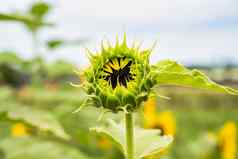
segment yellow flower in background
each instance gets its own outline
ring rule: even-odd
[[[23,123],[16,123],[16,125],[15,123],[11,129],[11,135],[14,137],[24,137],[28,135],[27,128]]]
[[[145,102],[144,107],[144,115],[145,119],[144,120],[144,124],[145,128],[155,128],[157,124],[157,120],[155,119],[157,119],[156,108],[157,104],[156,103],[156,98],[150,98]]]
[[[176,132],[176,124],[174,116],[172,112],[170,111],[164,111],[166,112],[162,112],[158,115],[157,120],[157,124],[159,128],[161,128],[163,134],[167,135],[171,135],[174,136]]]
[[[236,125],[235,123],[230,121],[231,122],[227,122],[220,131],[218,137],[219,148],[220,148],[222,159],[236,159],[236,152],[237,144],[236,146],[237,138],[237,130]]]
[[[157,115],[156,108],[156,99],[154,98],[150,98],[145,104],[144,109],[145,123],[144,121],[145,128],[157,128],[161,129],[162,133],[162,134],[166,135],[170,135],[174,136],[176,132],[176,124],[174,116],[172,112],[170,111],[165,111],[158,114]]]

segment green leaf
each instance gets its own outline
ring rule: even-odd
[[[52,49],[57,49],[63,46],[78,46],[83,44],[89,41],[87,40],[89,39],[82,38],[70,40],[61,38],[62,39],[58,38],[54,38],[54,39],[49,40],[47,43],[48,48],[54,50]]]
[[[153,72],[158,83],[159,84],[174,85],[187,86],[197,88],[210,90],[219,92],[226,93],[234,95],[238,95],[238,91],[229,87],[223,86],[216,83],[210,80],[205,74],[200,71],[195,69],[191,70],[188,69],[174,61],[169,60],[165,60],[156,64],[153,68]]]
[[[64,43],[64,41],[59,39],[54,39],[47,42],[47,44],[48,48],[51,49],[56,49],[63,45]]]
[[[5,14],[7,13],[0,13],[0,21],[7,21],[20,22],[26,24],[37,25],[48,26],[52,26],[52,24],[50,23],[48,23],[32,19],[32,17],[25,15],[21,15],[13,13]]]
[[[135,132],[134,136],[135,140],[134,146],[135,144],[135,157],[136,159],[140,159],[151,155],[159,152],[168,146],[172,141],[172,137],[168,136],[160,136],[160,131],[158,130],[150,130],[139,128],[135,128]],[[108,126],[91,128],[91,130],[100,134],[105,135],[108,137],[119,146],[120,150],[125,154],[126,150],[125,129],[123,125],[121,124],[117,124],[113,121],[111,119],[108,123]]]
[[[0,141],[0,148],[2,152],[3,152],[5,157],[4,159],[90,159],[86,156],[81,152],[79,150],[72,147],[61,144],[55,142],[45,141],[39,139],[33,138],[7,138],[5,139]]]
[[[34,16],[28,15],[21,15],[14,13],[7,13],[9,14],[4,13],[0,13],[0,21],[4,21],[17,22],[24,24],[27,28],[28,29],[32,32],[34,32],[38,30],[38,29],[42,27],[47,27],[45,26],[49,27],[54,26],[52,25],[54,24],[43,21],[43,19],[37,18],[32,17]]]
[[[36,17],[36,18],[40,18],[41,19],[48,13],[50,9],[50,5],[44,2],[38,2],[34,4],[33,4],[30,10],[30,14]]]
[[[42,110],[37,109],[24,106],[14,105],[1,105],[0,110],[0,115],[3,114],[5,114],[6,118],[10,120],[17,121],[22,121],[32,126],[37,128],[42,131],[47,131],[52,133],[58,137],[65,139],[69,139],[70,138],[68,134],[66,134],[63,128],[53,115],[49,112]]]
[[[53,26],[53,24],[45,22],[44,17],[49,11],[50,10],[50,6],[46,3],[42,2],[38,2],[34,4],[33,5],[27,13],[20,14],[18,13],[0,13],[0,21],[10,21],[23,23],[31,32],[35,32],[41,28],[42,27],[49,26]]]
[[[0,64],[2,63],[6,63],[15,64],[18,65],[16,64],[21,64],[25,61],[19,57],[16,53],[12,52],[4,51],[5,52],[0,52]]]

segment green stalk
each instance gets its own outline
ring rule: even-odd
[[[134,125],[133,120],[133,114],[131,113],[125,113],[125,117],[126,133],[126,155],[127,159],[134,159],[134,130],[133,123]]]

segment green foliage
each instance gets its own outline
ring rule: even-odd
[[[101,159],[105,159],[104,153],[106,155],[110,152],[115,151],[114,147],[106,150],[98,149],[96,139],[93,133],[88,133],[88,128],[98,124],[97,119],[99,112],[95,110],[95,108],[86,109],[77,114],[71,114],[81,102],[84,97],[81,93],[75,90],[68,91],[64,90],[52,91],[41,88],[35,89],[32,88],[28,97],[17,97],[9,87],[0,87],[0,108],[14,103],[15,104],[14,108],[16,112],[22,107],[23,103],[29,103],[27,107],[42,110],[51,114],[65,130],[70,137],[69,143],[57,143],[59,142],[46,139],[42,140],[37,137],[33,136],[27,139],[23,138],[6,138],[7,140],[1,138],[1,135],[5,136],[8,132],[7,128],[8,124],[3,121],[3,118],[0,119],[0,143],[4,141],[13,140],[17,142],[21,140],[33,140],[32,144],[43,143],[41,142],[52,143],[53,147],[58,150],[58,147],[69,147],[73,149],[73,151],[81,151],[88,155],[92,159],[99,157]],[[183,105],[183,98],[177,101],[175,108],[172,103],[167,104],[174,101],[174,97],[172,96],[171,100],[164,100],[161,106],[161,100],[158,108],[159,110],[171,108],[174,112],[177,125],[177,132],[173,142],[169,148],[169,153],[164,154],[161,158],[181,159],[188,158],[194,158],[194,153],[202,153],[203,151],[202,147],[198,145],[195,142],[200,139],[201,135],[208,131],[213,132],[217,131],[225,121],[232,120],[238,123],[238,117],[237,115],[238,111],[236,107],[229,107],[230,105],[226,103],[219,103],[225,107],[221,108],[214,108],[215,104],[211,103],[201,103],[199,104],[205,107],[188,107],[193,103],[187,103],[188,105]],[[6,149],[0,148],[0,154],[5,153],[20,151],[20,148],[14,147],[15,143],[11,142],[12,146],[11,147],[9,142],[9,151],[5,152]],[[38,153],[36,149],[40,149],[40,154],[45,155],[46,158],[47,153],[51,150],[40,148],[48,145],[40,144],[34,148],[34,152]],[[121,116],[113,114],[106,114],[105,118],[110,118],[117,119]],[[117,153],[109,157],[107,157],[112,159],[116,158],[121,159],[124,157]],[[30,148],[30,141],[28,147],[21,146],[21,152],[26,151]],[[29,156],[30,159],[37,159],[37,156]],[[42,131],[37,126],[33,126],[38,131]],[[196,92],[190,92],[190,94],[197,95]],[[177,93],[183,92],[183,90],[175,91]],[[23,122],[28,126],[33,125]],[[173,86],[170,90],[174,92]],[[15,122],[17,120],[13,119],[11,121]],[[39,138],[41,137],[41,133],[39,133]],[[187,92],[186,97],[188,96],[189,92]],[[144,142],[141,138],[140,142]],[[213,95],[214,99],[217,96]],[[167,105],[167,108],[162,106]],[[63,157],[68,155],[64,154]]]
[[[67,62],[66,62],[62,60],[59,60],[55,62],[47,65],[47,70],[49,78],[53,78],[62,77],[65,75],[75,75],[71,72],[77,67],[72,64]]]
[[[65,42],[60,39],[54,39],[47,42],[47,44],[48,48],[54,50],[52,49],[57,49],[58,48],[64,44],[64,43]]]
[[[24,84],[32,82],[33,83],[39,83],[44,81],[42,80],[56,81],[61,82],[62,80],[65,84],[69,85],[67,84],[72,80],[77,81],[78,79],[74,72],[73,71],[76,67],[76,66],[70,63],[63,60],[58,60],[52,63],[47,63],[41,58],[35,58],[27,60],[20,57],[15,53],[13,52],[9,52],[5,51],[7,52],[0,52],[0,81],[15,87],[16,85],[19,86],[23,86]]]
[[[170,86],[161,86],[159,90],[158,90],[160,94],[162,94],[168,97],[170,97],[170,100],[159,100],[159,105],[167,106],[175,108],[182,107],[186,106],[187,108],[190,107],[202,107],[213,106],[211,107],[215,109],[217,108],[224,107],[224,102],[226,106],[230,108],[229,109],[233,107],[237,107],[238,100],[237,96],[226,94],[208,91],[200,90],[195,90],[191,88],[187,88]]]
[[[29,94],[25,96],[19,97],[21,98],[17,99],[25,104],[30,105],[40,106],[39,107],[47,109],[52,109],[58,106],[59,105],[70,105],[75,107],[76,106],[80,105],[84,99],[86,95],[85,94],[82,90],[76,91],[71,89],[67,91],[66,90],[62,91],[51,91],[46,89],[38,88],[40,89],[32,88],[28,88]]]
[[[4,82],[9,84],[9,79],[10,81],[10,83],[15,86],[19,85],[19,83],[23,84],[22,83],[24,81],[21,81],[22,77],[24,76],[21,69],[22,64],[23,66],[24,60],[22,59],[14,53],[12,52],[0,52],[0,82]],[[20,80],[21,82],[19,82]]]
[[[19,56],[18,57],[16,53],[12,52],[0,52],[0,64],[2,63],[17,64],[21,64],[24,62],[23,58],[22,60]]]
[[[15,65],[8,64],[2,63],[4,64],[0,64],[0,73],[2,76],[2,78],[3,82],[13,87],[14,88],[20,88],[26,84],[29,83],[30,79],[28,75],[21,71],[19,68],[15,67],[13,66]]]
[[[49,112],[43,110],[35,109],[30,107],[7,104],[3,104],[5,105],[1,105],[0,110],[0,115],[4,116],[7,119],[15,121],[22,121],[32,126],[37,128],[41,131],[47,131],[52,133],[58,137],[65,139],[69,139],[68,133],[67,135],[64,130],[60,124],[54,116],[54,115]]]
[[[34,138],[30,138],[26,137],[28,138],[8,138],[0,141],[0,149],[2,149],[4,153],[5,158],[4,159],[52,159],[89,159],[88,157],[83,154],[78,150],[70,146],[69,146],[55,142],[50,141],[46,141]]]
[[[186,86],[195,88],[204,89],[235,95],[238,95],[238,91],[229,87],[227,87],[217,84],[209,79],[205,74],[197,70],[196,69],[192,70],[187,69],[183,66],[174,61],[168,60],[164,60],[166,61],[161,61],[156,64],[153,68],[155,75],[155,77],[159,85],[165,84],[168,85],[175,85]]]
[[[52,39],[48,41],[47,40],[47,44],[48,48],[52,50],[57,49],[63,46],[71,46],[69,45],[77,46],[81,45],[87,42],[89,40],[85,39],[79,39],[71,40],[56,38]]]
[[[31,16],[27,15],[20,15],[17,13],[0,13],[0,21],[6,21],[19,22],[25,25],[30,31],[34,31],[41,27],[46,26],[52,26],[52,24],[47,22],[41,21],[40,21],[37,19],[33,19]]]
[[[0,96],[0,100],[2,104],[2,101],[6,101],[11,97],[12,93],[12,92],[9,88],[5,87],[0,87],[0,93],[1,91]]]
[[[33,4],[29,12],[30,14],[39,19],[43,19],[50,10],[51,9],[50,5],[44,2],[40,2]]]
[[[52,26],[52,24],[45,21],[45,17],[48,12],[49,12],[50,8],[50,7],[47,3],[41,2],[37,2],[31,6],[30,10],[24,13],[0,13],[0,21],[8,21],[19,22],[25,25],[31,32],[35,32],[39,30],[41,28],[47,26]]]
[[[169,145],[172,141],[172,137],[168,136],[160,136],[160,131],[158,130],[148,130],[140,128],[136,128],[135,131],[135,144],[134,142],[135,148],[135,158],[137,159],[141,159],[145,157],[149,156],[153,154],[156,154]],[[116,143],[120,150],[125,154],[126,154],[126,143],[125,134],[126,132],[124,126],[120,124],[116,124],[114,121],[110,120],[107,125],[108,126],[91,128],[91,131],[94,131],[101,134],[108,136],[115,143]]]

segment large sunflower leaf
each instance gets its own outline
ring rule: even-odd
[[[151,155],[159,152],[168,146],[172,141],[172,137],[168,136],[160,136],[160,131],[158,130],[151,130],[139,128],[135,128],[134,138],[135,138],[134,142],[135,148],[135,158],[140,159]],[[126,150],[125,127],[121,124],[117,124],[113,121],[109,121],[109,124],[105,127],[99,127],[91,128],[91,130],[96,132],[107,136],[114,142],[118,145],[121,151],[125,154]]]
[[[33,138],[7,138],[0,141],[0,149],[3,153],[4,159],[90,159],[77,149],[73,148],[73,147],[61,144],[54,142],[47,141],[43,141],[39,139]]]
[[[0,110],[0,114],[4,115],[8,120],[19,121],[25,122],[25,123],[37,128],[42,131],[47,131],[52,133],[58,137],[65,139],[69,139],[69,135],[65,133],[64,129],[63,128],[57,120],[51,113],[46,111],[33,108],[24,106],[14,105],[7,104],[5,105],[1,105]]]
[[[175,85],[185,86],[197,88],[201,89],[205,89],[219,92],[224,93],[226,93],[234,95],[238,95],[238,91],[229,87],[223,86],[216,83],[210,80],[205,74],[200,71],[195,69],[191,70],[190,70],[186,68],[182,65],[177,63],[177,62],[169,60],[166,60],[159,62],[154,66],[153,67],[153,72],[158,83],[158,84]]]

